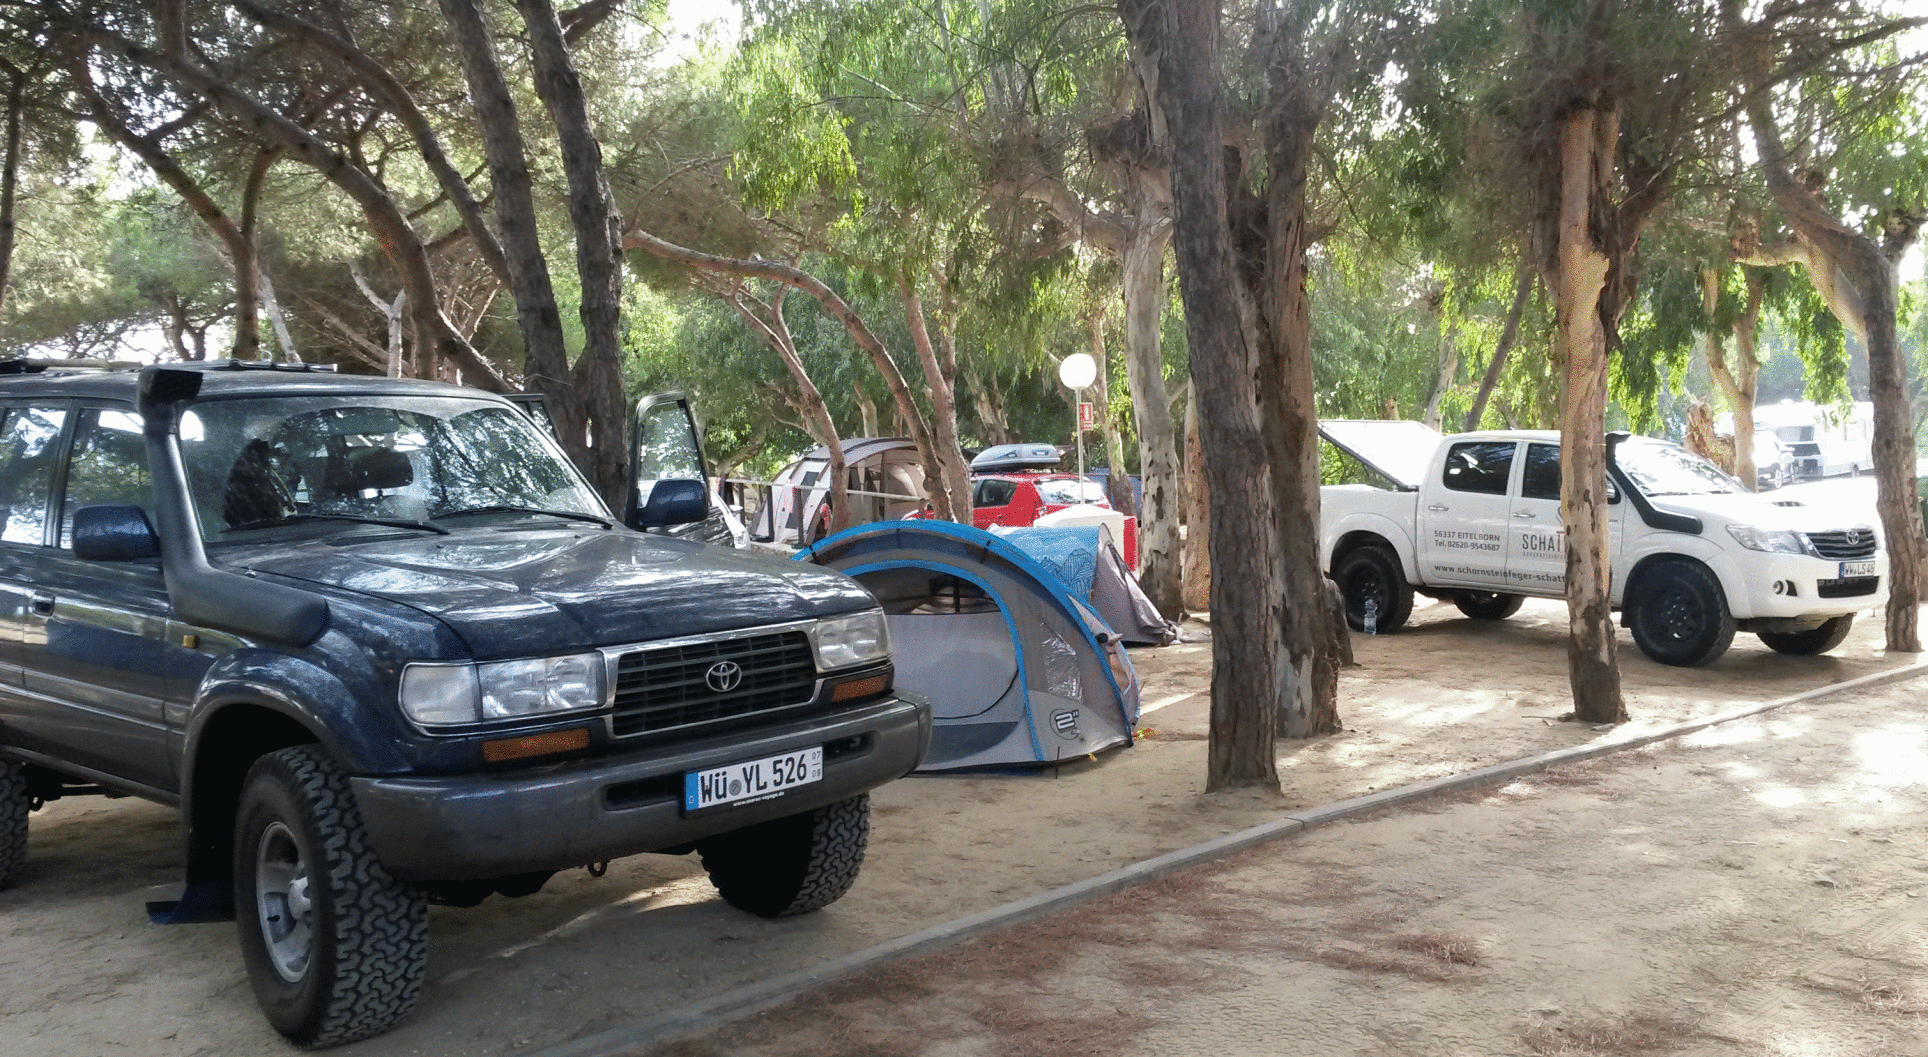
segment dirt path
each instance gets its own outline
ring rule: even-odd
[[[340,1051],[343,1055],[515,1054],[562,1042],[1267,820],[1293,809],[1603,738],[1608,734],[1556,720],[1567,709],[1563,606],[1532,603],[1517,618],[1497,625],[1464,620],[1448,605],[1417,610],[1414,628],[1362,642],[1342,688],[1346,735],[1282,747],[1283,798],[1203,795],[1208,644],[1137,652],[1151,732],[1137,747],[1033,777],[914,777],[877,795],[871,857],[846,898],[823,913],[778,924],[745,917],[719,904],[692,859],[642,857],[618,863],[600,880],[579,871],[559,876],[538,896],[431,915],[430,979],[421,1011],[393,1033]],[[171,896],[178,875],[178,831],[170,812],[124,799],[58,802],[34,817],[27,875],[15,890],[0,894],[0,1052],[12,1057],[129,1052],[162,1057],[287,1051],[256,1014],[228,926],[147,925],[142,900]],[[1880,651],[1878,621],[1867,620],[1835,655],[1789,659],[1742,635],[1734,651],[1707,669],[1678,670],[1651,665],[1622,638],[1624,678],[1636,728],[1716,713],[1898,666],[1914,659]],[[1358,849],[1325,848],[1345,826],[1279,846],[1281,855],[1334,863],[1310,870],[1282,899],[1253,897],[1284,914],[1306,892],[1327,884],[1340,894],[1378,864],[1403,865],[1458,907],[1462,890],[1500,899],[1492,864],[1462,863],[1448,856],[1492,805],[1404,814],[1374,825],[1397,823],[1415,828]],[[1510,900],[1487,903],[1492,928],[1436,930],[1499,944],[1518,906],[1544,906],[1527,917],[1548,962],[1604,959],[1594,936],[1553,927],[1592,920],[1584,905],[1547,899],[1571,891],[1561,867],[1553,877],[1519,873],[1504,892]],[[1648,773],[1636,788],[1647,825],[1684,816],[1677,804],[1710,778],[1670,769]],[[1341,917],[1293,919],[1292,942],[1311,947],[1343,937]],[[1145,999],[1167,985],[1143,979],[1138,1000],[1114,1002],[1094,991],[1090,1014],[1148,1015]],[[960,1034],[940,1048],[876,1051],[949,1055],[1014,1052]],[[1210,983],[1207,960],[1161,963],[1176,977]],[[1826,923],[1782,915],[1790,944]],[[1362,973],[1360,987],[1383,989],[1398,973]],[[1810,727],[1833,729],[1828,704],[1814,706]],[[1331,971],[1316,959],[1289,971]],[[1163,1021],[1134,1036],[1148,1045]]]

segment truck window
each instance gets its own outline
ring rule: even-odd
[[[1523,472],[1522,497],[1534,499],[1558,500],[1560,496],[1561,469],[1560,462],[1560,449],[1557,445],[1533,443],[1528,446],[1527,458]]]
[[[1516,446],[1514,441],[1469,441],[1453,445],[1446,459],[1443,477],[1444,487],[1458,491],[1498,495],[1505,495]]]
[[[145,445],[140,420],[128,411],[108,409],[83,409],[78,420],[62,507],[59,547],[71,549],[74,513],[82,507],[101,504],[133,504],[152,510]]]

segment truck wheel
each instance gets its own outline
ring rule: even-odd
[[[820,808],[705,839],[697,844],[702,864],[724,900],[734,907],[765,918],[784,918],[820,909],[844,895],[855,881],[865,853],[869,829],[870,804],[867,792]]]
[[[1502,620],[1518,612],[1524,601],[1524,596],[1495,592],[1468,591],[1457,593],[1453,600],[1462,613],[1469,617],[1486,620]]]
[[[25,865],[27,854],[28,818],[32,805],[25,773],[25,765],[16,760],[0,756],[0,891],[11,887]]]
[[[1365,631],[1365,616],[1370,602],[1375,612],[1375,634],[1395,632],[1407,622],[1413,605],[1413,590],[1405,579],[1397,557],[1388,547],[1374,544],[1349,551],[1334,567],[1333,578],[1340,588],[1344,599],[1347,624],[1355,631]]]
[[[273,752],[255,761],[244,784],[236,831],[234,881],[240,943],[253,989],[269,1023],[298,1046],[317,1049],[381,1034],[415,1007],[424,974],[427,904],[422,893],[391,878],[373,854],[344,772],[319,746],[304,745]]]
[[[1651,659],[1671,666],[1692,667],[1711,662],[1727,650],[1737,629],[1715,574],[1698,562],[1674,559],[1658,562],[1642,576],[1629,607],[1629,621],[1636,644]]]
[[[1763,631],[1758,633],[1761,640],[1774,651],[1790,655],[1810,656],[1826,653],[1844,641],[1852,627],[1855,614],[1846,614],[1831,619],[1815,628],[1799,632],[1777,632]]]

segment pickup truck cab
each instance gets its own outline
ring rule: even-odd
[[[232,362],[111,371],[9,369],[0,379],[0,886],[59,883],[34,873],[26,849],[29,814],[47,801],[82,794],[135,795],[180,808],[187,855],[182,899],[149,907],[160,922],[235,920],[252,990],[271,1024],[299,1046],[333,1045],[381,1033],[416,1005],[424,976],[427,906],[534,893],[553,872],[645,852],[696,853],[726,902],[769,918],[808,912],[839,898],[854,880],[868,840],[869,790],[911,771],[929,746],[929,705],[895,691],[884,614],[871,594],[842,574],[666,534],[713,535],[717,527],[685,403],[638,421],[632,463],[647,473],[614,516],[549,436],[507,399],[458,386]]]
[[[1705,460],[1665,441],[1614,433],[1608,439],[1611,600],[1642,651],[1658,662],[1689,667],[1710,662],[1727,650],[1737,630],[1755,633],[1773,650],[1793,654],[1821,654],[1844,640],[1857,612],[1885,604],[1887,561],[1877,525],[1868,510],[1783,505],[1746,489]],[[1499,620],[1516,613],[1524,597],[1565,597],[1566,544],[1560,509],[1560,441],[1555,431],[1496,431],[1443,436],[1418,422],[1322,422],[1322,435],[1381,482],[1328,485],[1321,489],[1321,559],[1345,597],[1348,622],[1355,630],[1395,631],[1407,621],[1415,592],[1453,601],[1468,617]]]

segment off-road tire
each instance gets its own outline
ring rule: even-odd
[[[10,758],[0,757],[0,891],[11,887],[24,868],[27,856],[28,816],[32,807],[24,764]]]
[[[723,899],[734,907],[765,918],[783,918],[821,909],[844,895],[856,879],[866,851],[871,807],[866,793],[824,807],[704,839],[697,844],[703,866]]]
[[[1468,617],[1484,620],[1503,620],[1517,613],[1524,603],[1524,596],[1504,593],[1477,591],[1466,591],[1455,594],[1453,600],[1458,609]]]
[[[319,1048],[371,1037],[387,1030],[416,1006],[425,972],[427,903],[423,893],[392,878],[374,856],[345,773],[319,746],[308,745],[282,749],[257,759],[245,780],[236,827],[234,883],[240,945],[254,991],[268,1022],[297,1046]]]
[[[1632,599],[1627,604],[1629,622],[1636,645],[1653,661],[1674,666],[1691,667],[1707,664],[1722,655],[1730,646],[1737,628],[1718,579],[1704,564],[1686,559],[1665,559],[1648,568],[1634,586]]]
[[[1377,598],[1375,634],[1392,633],[1405,625],[1412,610],[1414,595],[1411,585],[1405,579],[1397,556],[1389,547],[1375,544],[1360,547],[1346,553],[1334,566],[1332,578],[1341,589],[1348,626],[1355,632],[1363,632],[1367,598]]]
[[[1762,631],[1757,633],[1762,642],[1775,651],[1786,655],[1809,656],[1823,654],[1838,646],[1850,634],[1855,614],[1845,614],[1831,619],[1815,628],[1799,632],[1778,632]]]

